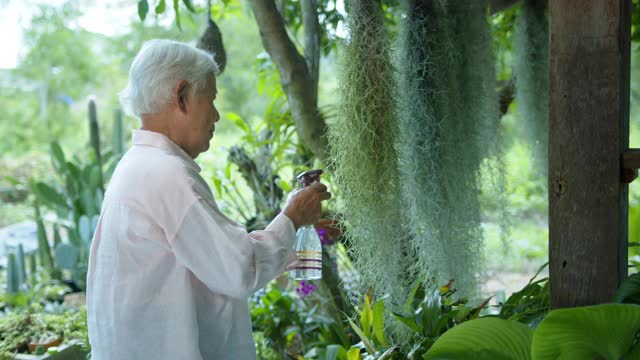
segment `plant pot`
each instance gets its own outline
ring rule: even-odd
[[[28,344],[29,352],[33,354],[38,346],[42,346],[46,352],[50,347],[56,347],[60,345],[60,338],[56,337],[52,337],[42,342],[31,342]]]
[[[57,352],[53,353],[47,352],[41,355],[23,354],[16,354],[14,358],[16,360],[86,360],[86,355],[81,349],[79,345],[78,346],[79,341],[71,341],[67,343],[64,343],[57,348]],[[51,351],[51,346],[48,350]]]

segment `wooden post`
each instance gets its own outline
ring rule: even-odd
[[[550,49],[549,68],[549,245],[551,308],[571,307],[610,302],[619,284],[627,275],[627,244],[628,186],[621,181],[623,152],[628,148],[629,126],[630,0],[563,0],[549,2]]]

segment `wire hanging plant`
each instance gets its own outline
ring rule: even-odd
[[[375,295],[388,295],[388,304],[395,309],[405,301],[410,288],[406,283],[412,278],[406,271],[410,247],[405,240],[400,211],[399,186],[397,156],[395,146],[398,130],[395,102],[396,85],[380,7],[377,1],[363,0],[351,0],[348,21],[349,35],[342,53],[342,70],[339,86],[341,103],[337,120],[329,124],[329,139],[332,163],[335,170],[334,181],[340,191],[342,221],[345,225],[344,235],[348,243],[349,252],[365,286],[371,286]]]

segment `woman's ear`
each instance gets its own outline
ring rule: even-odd
[[[186,85],[180,88],[178,92],[178,103],[181,110],[186,113],[186,105],[185,101],[186,91]]]
[[[183,80],[178,84],[176,94],[176,100],[179,107],[183,113],[187,113],[186,103],[186,99],[188,87],[188,82]]]

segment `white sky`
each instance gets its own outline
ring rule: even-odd
[[[22,28],[28,26],[30,19],[37,10],[39,4],[50,4],[54,5],[63,4],[62,0],[0,0],[0,34],[3,34],[3,43],[0,52],[0,68],[15,68],[22,50]],[[110,1],[106,0],[96,0],[92,1],[81,1],[81,10],[84,15],[79,20],[79,25],[89,31],[102,33],[108,35],[126,32],[130,19],[137,16],[137,1],[129,0]]]

